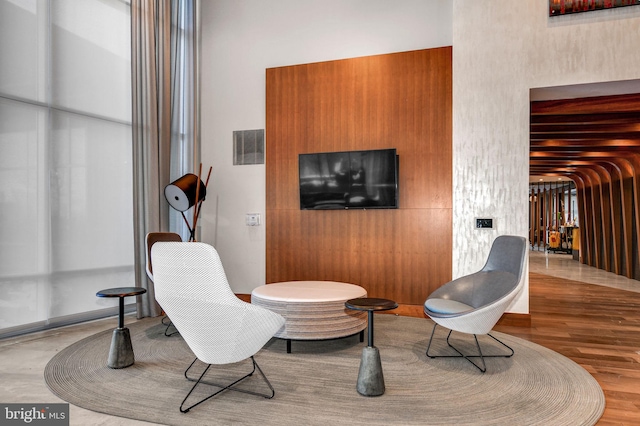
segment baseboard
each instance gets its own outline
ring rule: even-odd
[[[246,302],[250,302],[251,300],[251,295],[249,294],[236,294],[237,297]]]
[[[497,325],[504,326],[527,327],[531,327],[531,314],[504,313],[502,317],[498,322]]]
[[[0,336],[0,340],[25,334],[47,330],[105,318],[119,315],[119,306],[114,306],[90,311],[53,318],[47,321],[40,321],[19,326],[12,327],[4,329]],[[136,313],[136,303],[125,304],[124,310],[125,314]]]

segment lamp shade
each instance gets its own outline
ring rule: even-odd
[[[206,186],[200,179],[200,186],[198,196],[198,200],[196,200],[196,196],[197,184],[199,179],[196,175],[188,173],[166,186],[164,191],[165,197],[170,205],[170,206],[179,211],[184,212],[194,205],[195,205],[197,201],[205,199],[206,194]]]

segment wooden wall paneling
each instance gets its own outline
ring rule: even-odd
[[[583,219],[581,208],[581,202],[583,201],[583,197],[580,189],[583,185],[581,177],[573,170],[567,177],[571,178],[575,186],[576,192],[575,196],[576,200],[576,208],[573,213],[575,218],[576,216],[579,220],[578,225],[579,229],[577,242],[574,240],[572,244],[572,249],[575,250],[577,249],[579,253],[579,261],[583,257],[583,253],[581,245],[584,237],[583,226],[579,221]]]
[[[543,237],[544,247],[548,247],[548,234],[550,223],[549,219],[551,206],[550,201],[550,196],[547,190],[545,184],[543,184],[543,194],[542,198],[543,206]]]
[[[592,229],[592,237],[590,242],[591,265],[597,268],[601,268],[601,246],[600,242],[602,237],[601,215],[600,192],[600,184],[597,174],[589,168],[585,168],[584,172],[589,183],[589,195],[590,203],[589,208],[591,212],[591,220],[587,223]]]
[[[546,224],[544,209],[545,204],[544,187],[539,184],[538,189],[538,221],[537,219],[539,238],[539,244],[542,244],[543,247],[547,247],[546,246],[547,239],[545,230]]]
[[[550,243],[549,233],[552,229],[554,222],[553,220],[554,216],[554,204],[553,195],[550,189],[551,184],[546,184],[545,197],[546,208],[545,221],[545,236],[546,240],[545,241],[547,245]]]
[[[576,179],[575,179],[579,201],[578,205],[579,209],[580,225],[580,246],[581,262],[588,265],[592,265],[591,244],[591,236],[593,231],[592,226],[590,226],[591,221],[590,196],[590,189],[587,185],[584,175],[580,172],[576,172]]]
[[[537,232],[537,201],[536,190],[533,186],[530,191],[530,219],[529,240],[532,247],[537,244],[537,236],[536,238]]]
[[[622,185],[622,189],[623,193],[621,202],[623,215],[623,231],[625,243],[625,275],[630,278],[634,279],[638,279],[636,271],[639,259],[638,247],[640,247],[640,232],[638,232],[640,222],[638,217],[639,201],[638,173],[640,170],[640,155],[634,152],[623,152],[616,160],[623,172],[624,178]]]
[[[567,217],[569,221],[573,221],[574,216],[574,212],[572,210],[572,194],[571,185],[572,184],[568,183],[567,192]]]
[[[538,189],[538,220],[537,220],[539,232],[539,244],[542,244],[542,247],[546,247],[547,243],[547,239],[546,226],[547,226],[545,210],[545,195],[544,186],[539,184]]]
[[[624,273],[627,278],[633,278],[633,249],[633,222],[634,218],[633,209],[633,166],[626,160],[622,159],[618,159],[617,163],[619,164],[622,178],[620,183],[621,191],[621,201],[622,221],[624,248]]]
[[[611,121],[604,118],[608,115],[612,115],[619,123],[626,123],[637,124],[637,119],[638,105],[640,105],[640,93],[636,94],[628,94],[580,98],[563,99],[533,102],[532,112],[539,114],[552,114],[556,113],[565,114],[575,114],[575,119],[581,122],[588,122],[584,117],[589,118],[591,114],[596,114],[601,117],[597,122],[601,122]],[[631,126],[630,130],[637,129],[637,127]]]
[[[549,195],[550,205],[549,214],[550,212],[549,219],[549,229],[552,230],[559,231],[557,218],[558,204],[557,205],[558,199],[557,182],[551,182],[549,185]]]
[[[636,255],[632,257],[634,262],[630,267],[633,279],[637,279],[635,270],[638,263],[638,256],[640,256],[640,181],[639,183],[640,177],[639,175],[640,171],[640,154],[634,154],[627,157],[627,158],[633,166],[633,201],[634,208],[633,210],[635,222],[634,224],[635,238],[633,238],[633,248],[635,249]]]
[[[583,181],[585,184],[582,189],[583,199],[583,215],[582,228],[584,232],[584,239],[581,243],[581,250],[584,250],[583,262],[591,266],[595,263],[595,256],[593,253],[593,236],[594,232],[593,223],[593,215],[591,197],[592,188],[589,186],[585,176],[583,176]]]
[[[613,255],[613,271],[619,275],[624,275],[623,264],[623,250],[625,242],[624,240],[623,223],[624,218],[623,207],[624,203],[622,186],[624,178],[621,168],[617,161],[614,160],[610,163],[612,167],[611,192],[611,220],[613,239],[612,243]]]
[[[422,304],[429,293],[451,278],[452,227],[451,47],[267,69],[266,165],[267,185],[267,283],[289,280],[329,280],[350,282],[364,286],[372,296],[392,298],[400,303]],[[298,178],[298,153],[387,148],[396,147],[400,160],[400,210],[303,211],[299,209]]]
[[[563,202],[562,197],[562,189],[559,183],[556,182],[555,189],[555,210],[554,214],[556,226],[556,230],[560,233],[560,227],[563,223],[560,215],[562,212],[562,206]]]
[[[532,247],[536,244],[536,238],[535,238],[537,226],[537,222],[536,209],[537,199],[536,195],[535,188],[530,186],[529,193],[529,241]]]
[[[611,210],[611,199],[610,195],[611,181],[611,177],[608,170],[600,164],[595,164],[592,169],[597,176],[600,183],[599,187],[600,211],[601,220],[600,225],[602,229],[600,243],[601,247],[602,265],[602,269],[608,272],[611,272],[611,258],[612,246],[611,241],[612,237],[611,228],[611,218],[610,214]]]

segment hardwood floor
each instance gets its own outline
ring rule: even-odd
[[[591,373],[603,389],[606,401],[605,413],[597,425],[640,425],[640,293],[610,288],[530,272],[530,302],[531,328],[497,326],[496,330],[534,342],[567,356]]]
[[[495,330],[525,339],[553,350],[573,360],[592,374],[604,391],[606,403],[605,411],[597,425],[640,425],[640,293],[594,285],[530,272],[530,303],[531,327],[496,325]],[[401,306],[395,314],[422,317],[421,306]]]

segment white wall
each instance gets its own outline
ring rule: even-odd
[[[499,234],[510,233],[526,236],[528,229],[529,90],[533,88],[640,78],[640,54],[637,37],[640,26],[640,7],[629,7],[548,18],[548,0],[489,0],[479,1],[453,0],[453,105],[454,183],[453,277],[481,268],[487,253],[488,243]],[[494,231],[478,231],[473,229],[473,218],[480,216],[495,217],[497,226]],[[528,312],[528,287],[511,310],[515,312]]]
[[[245,227],[245,213],[260,213],[264,224],[265,202],[265,166],[232,166],[232,131],[265,128],[265,72],[267,68],[452,45],[452,2],[446,0],[203,0],[202,5],[202,159],[204,170],[212,165],[213,171],[201,217],[201,240],[212,244],[218,249],[233,290],[238,293],[250,293],[252,289],[265,283],[266,246],[264,227]]]

